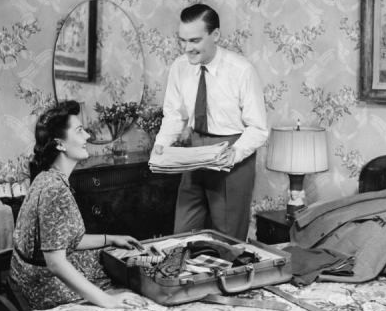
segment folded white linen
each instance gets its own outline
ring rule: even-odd
[[[151,164],[155,164],[161,166],[167,165],[169,166],[189,164],[195,163],[199,163],[216,160],[228,147],[228,142],[227,141],[216,144],[197,147],[164,147],[163,153],[161,154],[152,153],[149,162]]]
[[[228,165],[227,157],[225,153],[228,147],[228,142],[226,141],[216,144],[197,147],[165,147],[162,154],[158,154],[152,153],[149,162],[150,170],[155,173],[180,173],[186,171],[190,171],[198,169],[206,169],[230,171],[231,166]]]

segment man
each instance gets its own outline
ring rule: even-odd
[[[242,56],[217,46],[220,36],[218,14],[209,6],[202,4],[196,4],[183,10],[180,17],[179,38],[185,54],[176,59],[170,69],[163,107],[164,115],[160,131],[156,138],[154,149],[155,153],[162,154],[164,146],[169,146],[182,137],[186,138],[186,129],[193,129],[191,136],[192,146],[210,145],[227,140],[231,146],[227,151],[228,161],[234,166],[230,173],[208,170],[200,170],[183,173],[177,200],[174,232],[178,233],[208,227],[237,238],[245,240],[247,236],[250,214],[250,206],[255,174],[255,150],[264,144],[268,135],[265,106],[260,81],[253,66]]]

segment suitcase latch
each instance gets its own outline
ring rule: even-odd
[[[284,258],[280,258],[278,259],[274,259],[273,262],[273,266],[282,266],[286,264],[286,259]]]
[[[181,278],[179,282],[180,284],[181,285],[187,285],[194,284],[194,282],[193,278],[182,278],[182,280]]]

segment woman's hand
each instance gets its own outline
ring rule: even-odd
[[[47,264],[47,268],[65,284],[71,289],[86,300],[94,304],[104,308],[117,308],[133,310],[142,310],[148,303],[140,296],[132,292],[128,291],[117,293],[110,293],[103,291],[88,280],[66,259],[66,250],[62,250],[50,251],[44,251],[43,254]]]
[[[122,248],[132,249],[136,248],[141,251],[145,249],[144,248],[140,242],[134,238],[130,236],[116,235],[108,235],[106,236],[107,240],[108,244],[109,244]]]
[[[142,297],[134,293],[130,292],[120,292],[122,293],[113,294],[109,294],[110,298],[108,302],[102,307],[108,308],[112,308],[116,309],[120,308],[125,309],[139,308],[145,308],[148,304]]]

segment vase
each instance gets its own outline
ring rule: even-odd
[[[128,148],[127,143],[121,138],[123,137],[119,137],[118,139],[113,142],[112,147],[112,152],[114,163],[115,164],[125,164],[128,158]]]
[[[147,135],[148,133],[148,139],[149,137],[148,143],[146,147],[148,155],[150,156],[152,150],[155,142],[156,137],[156,133],[152,132],[148,132]]]

